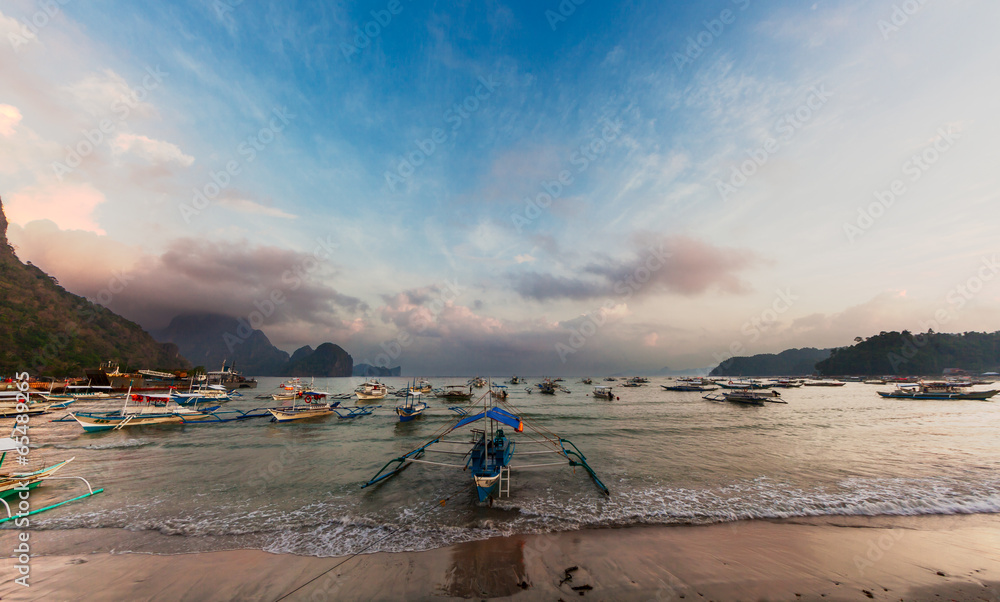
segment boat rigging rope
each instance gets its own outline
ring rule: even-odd
[[[371,548],[385,541],[394,535],[398,534],[400,531],[394,531],[373,542],[366,545],[361,549],[345,558],[330,568],[317,575],[313,578],[278,598],[273,602],[280,602],[292,595],[348,562],[361,555]],[[421,518],[439,507],[443,507],[453,497],[462,491],[467,489],[467,485],[463,485],[448,496],[440,499],[438,503],[430,507],[422,513],[417,514],[415,518]]]

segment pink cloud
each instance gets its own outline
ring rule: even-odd
[[[106,234],[94,220],[92,215],[97,206],[106,201],[105,195],[88,184],[57,183],[53,184],[27,187],[4,198],[4,208],[9,221],[23,226],[31,221],[47,219],[53,221],[61,230],[83,230],[102,234]]]
[[[0,135],[7,137],[14,135],[14,128],[20,123],[22,116],[19,110],[15,106],[4,104],[0,104]]]

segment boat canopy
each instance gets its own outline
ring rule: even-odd
[[[496,421],[507,425],[513,428],[519,433],[523,432],[523,423],[519,417],[499,407],[493,407],[481,413],[460,420],[451,430],[453,430],[485,418],[489,418]]]

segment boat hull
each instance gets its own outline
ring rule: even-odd
[[[273,415],[272,421],[282,423],[298,421],[326,417],[332,415],[334,412],[332,408],[328,406],[321,408],[287,409],[286,410],[272,409],[267,410]]]
[[[997,394],[996,390],[989,391],[962,393],[955,393],[951,394],[945,393],[938,394],[930,393],[913,393],[885,392],[879,391],[878,394],[885,398],[889,398],[927,400],[988,400]]]
[[[72,415],[86,432],[97,432],[111,430],[121,426],[140,426],[174,424],[183,424],[183,419],[174,413],[150,414],[131,414],[121,415],[82,413],[78,412]]]

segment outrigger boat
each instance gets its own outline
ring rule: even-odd
[[[428,407],[427,403],[417,400],[423,394],[413,388],[415,387],[410,387],[405,398],[404,405],[395,407],[395,412],[399,417],[399,422],[409,422],[420,416]]]
[[[971,390],[971,383],[921,381],[920,383],[905,385],[897,385],[896,390],[887,392],[883,391],[876,392],[881,396],[887,398],[919,399],[932,400],[988,400],[998,393],[998,390],[976,391]]]
[[[471,386],[455,385],[449,385],[440,390],[435,393],[436,397],[440,399],[444,399],[450,401],[467,401],[472,399],[473,395],[471,390]]]
[[[328,416],[334,414],[334,409],[340,406],[340,402],[326,403],[321,401],[327,396],[318,392],[304,393],[305,404],[297,406],[293,398],[291,407],[269,408],[268,412],[272,415],[272,422],[282,423]]]
[[[704,399],[712,401],[725,401],[745,405],[763,406],[766,402],[775,403],[788,403],[779,399],[780,395],[777,391],[766,391],[768,392],[745,390],[735,390],[733,391],[726,391],[719,395],[714,394],[703,396]]]
[[[74,501],[95,495],[104,491],[103,488],[94,490],[88,481],[82,477],[57,477],[51,476],[76,458],[72,457],[66,460],[32,472],[0,472],[0,500],[6,511],[7,517],[0,518],[0,524],[14,519],[32,515],[64,505]],[[84,482],[88,489],[88,493],[74,497],[68,500],[32,510],[23,514],[14,515],[6,500],[21,492],[28,491],[41,485],[43,481],[57,479],[78,479]],[[0,467],[2,465],[7,453],[16,451],[22,447],[15,439],[9,437],[0,439]]]
[[[678,379],[674,385],[661,385],[662,388],[669,391],[692,392],[705,392],[715,390],[719,388],[713,381],[707,381],[703,379]]]
[[[425,464],[470,470],[478,500],[482,503],[510,494],[510,471],[560,465],[584,468],[602,493],[609,495],[609,491],[589,465],[585,457],[573,443],[548,431],[525,424],[507,403],[486,394],[482,397],[483,411],[474,415],[461,416],[427,443],[385,464],[362,488],[366,488],[381,483],[398,474],[410,464]],[[526,455],[552,454],[559,456],[561,461],[529,465],[515,466],[511,465],[518,442],[507,436],[503,427],[509,427],[516,433],[523,433],[526,425],[538,438],[525,435],[521,445],[538,446],[537,450],[522,452]],[[482,429],[472,429],[470,439],[447,440],[446,436],[463,427],[481,421],[489,421]],[[422,459],[430,452],[463,457],[465,464],[450,464]]]
[[[386,385],[374,380],[370,380],[359,386],[354,392],[359,400],[366,401],[384,399],[388,393],[388,389]]]

